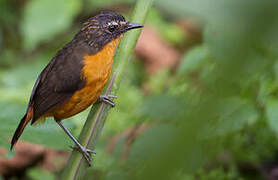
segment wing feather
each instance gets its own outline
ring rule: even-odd
[[[84,52],[80,52],[80,48],[74,48],[65,46],[66,47],[59,51],[55,57],[51,61],[42,72],[39,77],[37,82],[35,84],[31,97],[30,102],[33,102],[34,106],[34,116],[32,122],[32,124],[43,115],[48,112],[61,105],[71,98],[75,92],[85,86],[85,81],[82,77],[82,71],[83,65],[82,61]]]

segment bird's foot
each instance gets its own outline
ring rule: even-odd
[[[81,147],[75,146],[71,146],[72,149],[75,150],[79,151],[83,156],[87,162],[90,167],[91,165],[91,156],[92,154],[96,154],[97,153],[90,149],[85,148],[87,147],[79,146]]]
[[[99,102],[103,102],[107,104],[111,105],[111,107],[115,107],[115,102],[114,104],[113,99],[117,98],[117,96],[111,95],[100,95],[98,99]]]

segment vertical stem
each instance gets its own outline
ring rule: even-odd
[[[127,32],[123,38],[120,43],[116,54],[114,58],[115,63],[114,66],[114,71],[110,81],[104,94],[111,94],[116,95],[120,85],[120,82],[127,66],[129,60],[135,47],[137,41],[141,32],[142,31],[136,30],[130,31],[132,32]],[[95,149],[98,138],[100,135],[105,122],[106,118],[111,107],[103,103],[99,103],[94,105],[90,112],[84,125],[81,133],[79,137],[79,142],[89,148],[93,150]],[[73,151],[66,167],[62,175],[62,180],[72,180],[81,179],[84,175],[88,167],[88,164],[84,160],[81,154],[77,151]],[[144,24],[145,19],[150,8],[154,0],[137,0],[130,22]]]

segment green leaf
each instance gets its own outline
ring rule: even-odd
[[[0,53],[2,51],[3,43],[3,38],[1,26],[0,27]]]
[[[194,135],[188,133],[187,128],[180,126],[178,127],[174,125],[164,123],[166,124],[161,124],[155,125],[146,130],[143,134],[138,137],[133,145],[131,150],[126,168],[133,168],[138,169],[137,171],[138,179],[171,179],[172,174],[176,169],[180,169],[184,172],[193,172],[197,170],[202,164],[204,159],[203,157],[205,153],[201,147],[201,142],[195,140]]]
[[[33,49],[37,44],[43,41],[49,40],[49,39],[54,37],[56,34],[61,32],[67,29],[71,25],[72,21],[75,16],[79,11],[81,7],[81,1],[71,0],[31,0],[26,6],[23,13],[23,21],[21,27],[23,35],[24,43],[24,47],[29,50]]]
[[[30,177],[27,179],[38,180],[55,180],[55,176],[49,172],[36,168],[33,168],[27,171],[27,177]]]
[[[154,120],[166,121],[181,120],[182,116],[185,112],[187,110],[185,106],[185,102],[181,99],[178,97],[171,96],[163,94],[158,94],[160,95],[157,95],[145,98],[145,100],[144,104],[142,104],[140,109],[139,110],[139,114],[146,116]]]
[[[232,98],[222,99],[217,104],[217,101],[214,105],[216,108],[210,113],[213,113],[211,120],[208,119],[209,122],[207,124],[201,132],[204,133],[204,137],[223,136],[227,135],[227,134],[241,130],[244,126],[254,124],[258,119],[259,115],[256,109],[253,104],[245,100],[241,99],[237,97],[230,97]]]
[[[171,73],[169,69],[165,68],[166,69],[163,69],[158,72],[154,75],[150,77],[149,78],[147,83],[148,85],[149,91],[154,93],[155,94],[160,93],[164,92],[163,91],[167,86],[167,80],[168,80],[170,76],[170,72]]]
[[[267,122],[270,128],[278,135],[278,100],[276,98],[272,98],[269,100],[268,101],[266,105],[266,112]]]
[[[88,2],[88,7],[86,8],[90,7],[90,9],[93,9],[102,8],[106,6],[110,6],[115,4],[126,3],[132,3],[136,0],[90,0],[86,1]]]
[[[275,80],[278,81],[278,63],[277,60],[274,64],[273,68],[275,76]]]
[[[115,100],[117,108],[112,109],[111,112],[108,117],[106,124],[106,126],[103,133],[107,132],[112,133],[112,132],[117,133],[119,133],[123,131],[128,127],[129,127],[136,123],[141,116],[139,116],[138,109],[141,105],[144,100],[143,95],[141,91],[135,87],[129,84],[125,83],[124,79],[121,85],[121,89],[119,90],[118,97],[119,100]]]
[[[153,28],[160,33],[160,36],[166,40],[172,42],[170,43],[182,45],[182,42],[183,44],[185,38],[185,34],[182,29],[178,25],[168,21],[164,18],[162,13],[156,9],[154,8],[152,8],[149,13],[147,19],[147,24],[150,24],[152,27]]]
[[[202,66],[204,62],[208,59],[209,53],[209,52],[206,46],[199,46],[194,48],[190,51],[184,56],[178,69],[178,73],[180,74],[182,73],[186,73],[190,72],[195,71]]]
[[[137,162],[144,164],[147,162],[145,161],[151,161],[151,159],[157,156],[161,155],[157,153],[158,151],[161,153],[165,153],[169,150],[171,146],[174,142],[172,141],[176,138],[175,137],[179,135],[177,127],[174,126],[170,124],[161,124],[150,127],[149,129],[148,129],[141,135],[138,138],[132,146],[131,154],[129,155],[129,159],[130,163],[139,163]],[[161,147],[158,150],[157,147]],[[154,158],[158,160],[160,159],[158,158]]]

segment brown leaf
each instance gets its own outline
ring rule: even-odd
[[[181,54],[172,46],[167,42],[162,39],[157,32],[152,29],[148,26],[145,26],[139,39],[136,47],[135,50],[136,55],[143,57],[147,73],[152,74],[156,72],[160,69],[163,68],[174,68],[179,62]]]
[[[65,165],[69,156],[69,152],[55,150],[39,145],[32,144],[27,142],[19,141],[15,146],[15,155],[10,159],[6,158],[7,152],[4,148],[0,148],[0,152],[3,156],[0,156],[0,173],[6,178],[12,177],[17,176],[15,177],[20,177],[24,176],[25,172],[27,169],[37,165],[46,170],[53,172],[55,172],[63,168]]]

